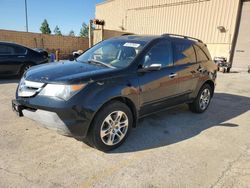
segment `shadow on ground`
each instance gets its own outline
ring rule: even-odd
[[[124,144],[117,149],[110,153],[119,153],[139,151],[144,150],[156,148],[180,142],[184,140],[189,139],[212,127],[217,126],[221,126],[232,129],[236,129],[239,125],[226,122],[233,118],[234,118],[250,110],[250,98],[241,96],[223,93],[216,93],[208,109],[205,113],[201,114],[197,114],[191,113],[188,109],[187,105],[181,105],[172,109],[161,112],[154,115],[149,116],[140,120],[137,128],[132,131],[127,140]]]
[[[2,84],[15,83],[19,83],[20,79],[20,78],[12,76],[4,76],[6,77],[0,76],[0,86]]]

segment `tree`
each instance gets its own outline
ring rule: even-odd
[[[41,25],[40,30],[43,34],[51,34],[51,29],[50,31],[49,25],[46,19],[45,19]]]
[[[56,26],[54,30],[54,34],[60,36],[62,36],[62,34],[58,26]]]
[[[69,36],[70,36],[74,37],[75,35],[74,31],[72,30],[71,30],[68,35]]]
[[[80,31],[80,35],[79,33],[80,37],[89,37],[89,25],[88,25],[84,22],[83,21],[82,27]],[[96,29],[92,26],[94,25],[91,25],[91,36],[93,34],[93,30]]]
[[[88,32],[89,26],[84,22],[83,21],[82,27],[80,31],[80,35],[79,33],[80,37],[88,37]]]

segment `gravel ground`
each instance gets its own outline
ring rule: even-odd
[[[14,96],[18,80],[0,80],[0,187],[99,187],[172,187],[188,188],[209,187],[236,187],[241,188],[250,187],[250,87],[250,74],[244,73],[232,73],[230,74],[219,74],[217,82],[216,92],[208,111],[203,114],[194,114],[189,111],[186,105],[182,105],[173,109],[156,114],[141,120],[137,129],[133,130],[125,144],[113,152],[105,153],[98,151],[73,138],[65,137],[41,127],[37,123],[25,118],[19,118],[11,111],[11,100]]]

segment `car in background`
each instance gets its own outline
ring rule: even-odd
[[[40,53],[41,53],[46,57],[48,58],[49,56],[49,54],[47,50],[43,48],[34,48],[32,49]]]
[[[30,68],[29,67],[49,62],[48,61],[48,52],[47,54],[42,51],[36,51],[18,44],[13,43],[9,42],[0,42],[0,76],[22,76],[24,72]]]

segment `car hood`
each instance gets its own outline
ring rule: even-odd
[[[26,80],[38,82],[49,83],[71,83],[87,81],[91,80],[95,78],[99,75],[105,73],[114,71],[116,69],[106,67],[99,65],[84,63],[73,61],[66,61],[62,62],[54,63],[49,63],[32,67],[32,68],[27,71],[24,76]]]

